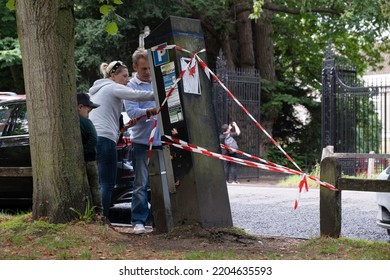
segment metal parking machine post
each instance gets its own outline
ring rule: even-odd
[[[175,184],[169,187],[173,222],[175,226],[186,224],[199,224],[204,227],[232,227],[232,217],[222,162],[216,159],[177,148],[171,146],[170,155]],[[177,137],[192,144],[200,146],[212,152],[220,152],[218,129],[212,99],[211,82],[197,63],[190,73],[187,71],[182,80],[178,84],[159,115],[159,122],[162,135],[172,135],[172,129],[176,129],[178,133]],[[148,49],[154,89],[158,94],[156,100],[158,104],[162,104],[181,72],[185,69],[191,58],[191,54],[180,50],[163,48],[156,51],[150,51],[152,47],[161,46],[176,45],[192,52],[197,52],[205,48],[204,37],[199,20],[170,16],[145,38],[145,48]],[[204,52],[199,55],[203,61],[207,61]]]
[[[169,157],[169,147],[163,147],[163,150],[153,150],[150,159],[149,170],[149,174],[151,189],[151,201],[153,212],[155,227],[157,233],[165,233],[171,231],[173,228],[173,220],[169,191],[169,186],[174,186],[174,182],[172,168]]]

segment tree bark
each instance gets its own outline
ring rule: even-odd
[[[235,69],[235,65],[234,61],[233,54],[230,42],[230,38],[228,34],[226,33],[225,33],[221,35],[221,45],[226,62],[226,68],[229,70],[233,70]]]
[[[276,82],[276,75],[274,59],[274,48],[272,36],[273,29],[271,21],[272,13],[266,10],[264,10],[261,17],[255,24],[255,42],[256,64],[259,70],[261,78],[265,79],[271,82]]]
[[[89,194],[81,142],[81,136],[78,116],[76,110],[76,90],[74,48],[74,24],[73,9],[74,1],[70,0],[15,0],[18,33],[23,61],[30,135],[30,143],[33,173],[33,219],[48,217],[49,221],[55,223],[67,222],[75,218],[75,213],[70,210],[71,206],[83,213],[85,208],[85,196]]]
[[[252,22],[249,18],[250,10],[243,9],[241,8],[249,6],[249,2],[245,0],[236,4],[235,9],[241,11],[237,15],[237,23],[239,47],[239,55],[240,59],[239,61],[240,67],[245,68],[254,69],[255,63],[253,45],[253,39]]]
[[[260,75],[261,79],[265,79],[272,83],[276,82],[276,72],[274,60],[274,47],[272,37],[273,28],[272,26],[271,19],[273,15],[271,11],[264,10],[261,17],[255,24],[255,42],[256,64],[259,70]],[[263,126],[271,136],[272,134],[272,129],[275,122],[275,117],[270,116],[275,114],[269,114],[266,112],[261,112],[262,118],[262,122]],[[260,152],[262,154],[266,153],[270,146],[271,142],[269,138],[265,134],[261,134],[260,139],[261,143]],[[272,93],[268,93],[268,94],[264,91],[262,91],[261,100],[262,104],[266,103],[270,101],[272,97]]]

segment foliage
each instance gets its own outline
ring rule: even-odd
[[[90,223],[93,221],[94,221],[95,216],[95,212],[96,206],[93,206],[89,197],[86,197],[86,204],[84,212],[82,212],[74,208],[70,208],[70,210],[74,212],[76,215],[78,220]]]
[[[288,186],[297,187],[302,178],[302,176],[300,175],[291,175],[289,176],[277,183],[278,186]],[[320,178],[320,164],[321,163],[317,162],[315,164],[309,172],[305,172],[308,174],[317,178]],[[309,188],[314,187],[319,187],[320,185],[312,180],[308,178],[307,179],[307,180]]]
[[[2,28],[0,30],[0,90],[20,92],[24,92],[21,55],[19,45],[16,28],[16,24],[13,5],[13,1],[0,0],[0,6],[6,6],[7,8],[0,9],[0,20]]]
[[[75,10],[76,26],[75,34],[76,44],[75,56],[77,69],[77,87],[78,91],[87,91],[94,81],[101,77],[99,71],[99,67],[102,62],[109,62],[115,60],[122,60],[127,66],[131,65],[131,55],[137,49],[139,41],[138,36],[147,24],[152,29],[158,25],[162,19],[168,16],[170,10],[168,5],[170,1],[165,2],[159,1],[133,1],[124,5],[117,5],[115,8],[115,16],[121,20],[116,21],[119,31],[118,33],[111,35],[106,32],[105,26],[111,22],[111,17],[103,17],[98,11],[96,4],[96,0],[78,0]]]
[[[365,1],[361,0],[349,1],[348,5],[345,1],[335,1],[331,2],[321,0],[299,1],[272,1],[276,5],[286,7],[287,12],[277,12],[273,18],[273,26],[275,27],[274,38],[276,46],[276,62],[285,77],[295,80],[303,87],[309,86],[315,89],[321,89],[321,65],[327,42],[331,40],[339,54],[346,57],[357,66],[358,73],[362,73],[369,65],[373,66],[381,60],[380,52],[389,48],[388,36],[384,33],[389,27],[389,21],[382,15],[379,2],[375,0]],[[383,43],[382,50],[374,47],[380,37]],[[298,13],[287,13],[293,11]]]
[[[5,68],[14,65],[21,65],[21,56],[19,48],[19,45],[16,28],[16,23],[14,13],[10,10],[11,6],[8,1],[6,6],[10,8],[8,9],[0,9],[0,18],[2,26],[0,30],[0,68]],[[0,0],[0,5],[4,7],[5,5],[5,0]]]
[[[269,114],[274,110],[276,115],[276,120],[272,130],[273,137],[303,170],[310,170],[319,159],[321,153],[320,140],[319,134],[321,130],[321,104],[310,97],[308,90],[303,89],[296,86],[291,82],[280,83],[281,86],[275,90],[274,98],[263,107],[265,111],[270,103]],[[272,145],[267,152],[267,159],[278,164],[290,167],[295,169],[294,165],[284,156],[276,146]],[[304,115],[305,111],[301,108],[306,108],[310,115]],[[298,110],[294,105],[301,104]],[[263,91],[268,89],[265,84]]]
[[[1,40],[0,41],[0,68],[6,68],[12,66],[16,64],[21,64],[21,55],[19,45],[19,43],[17,39],[9,37],[7,37]]]
[[[8,0],[6,4],[6,7],[11,11],[13,11],[15,9],[15,5],[14,0]]]
[[[328,1],[324,0],[279,0],[269,1],[259,0],[253,2],[251,18],[261,21],[265,12],[272,14],[268,19],[272,25],[273,31],[272,39],[275,50],[274,57],[277,81],[273,82],[262,80],[261,120],[276,119],[276,124],[272,129],[273,136],[279,139],[291,156],[301,165],[308,169],[317,160],[320,154],[319,132],[321,120],[318,99],[321,88],[321,66],[328,41],[333,41],[338,54],[345,57],[357,66],[358,73],[362,73],[367,66],[374,66],[381,60],[380,53],[388,51],[389,45],[388,35],[390,6],[387,1],[375,0]],[[76,28],[75,32],[76,42],[77,91],[87,91],[93,82],[100,77],[99,68],[100,63],[119,59],[131,66],[131,54],[138,46],[138,35],[147,24],[152,30],[165,18],[170,15],[199,18],[204,28],[209,64],[212,68],[224,39],[228,38],[235,56],[234,61],[238,66],[240,50],[236,39],[241,35],[237,33],[237,15],[242,3],[247,4],[252,1],[224,0],[213,1],[203,0],[133,1],[124,2],[119,0],[77,0],[75,6]],[[16,72],[21,73],[21,63],[17,58],[17,53],[15,20],[8,9],[0,9],[2,28],[0,32],[0,67],[9,71],[0,73],[0,87],[13,91],[16,85],[9,85],[10,66],[18,67]],[[303,105],[310,113],[310,122],[303,123],[296,115],[295,109],[297,104]],[[277,148],[270,148],[269,159],[284,158]],[[0,0],[0,3],[12,8],[13,0]],[[3,49],[2,45],[7,45],[8,49]],[[378,39],[382,44],[377,46]],[[4,36],[3,32],[9,33]]]
[[[357,138],[356,153],[368,153],[373,150],[376,153],[381,153],[380,148],[381,150],[382,127],[382,123],[375,108],[373,101],[368,99],[356,98],[355,102],[356,106],[356,116],[358,116],[356,127],[357,132],[356,135]],[[377,131],[376,135],[372,135],[372,131]],[[363,119],[362,116],[366,116]]]
[[[380,2],[380,6],[382,10],[383,15],[387,18],[390,18],[390,2],[386,0],[381,0]]]
[[[116,14],[116,10],[117,6],[115,5],[121,5],[124,3],[120,0],[99,0],[99,3],[103,3],[105,2],[108,4],[103,4],[100,8],[99,10],[103,17],[111,20],[107,23],[106,22],[105,30],[108,34],[113,35],[117,34],[118,30],[117,20],[118,21],[124,20],[123,18]]]

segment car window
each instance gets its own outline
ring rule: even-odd
[[[15,104],[7,104],[5,105],[0,105],[0,136],[5,135],[6,135],[6,131],[8,131],[8,126],[11,122],[10,117],[12,112],[15,108]]]
[[[26,104],[5,104],[0,106],[0,136],[6,136],[23,135],[28,134],[28,124],[27,115]]]
[[[11,131],[11,135],[22,135],[27,134],[29,133],[28,128],[27,109],[26,104],[20,104],[16,110],[14,115],[15,119],[14,128],[12,132]]]

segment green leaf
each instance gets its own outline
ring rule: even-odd
[[[118,27],[116,22],[109,22],[111,23],[107,24],[105,29],[106,31],[109,35],[113,35],[117,34],[118,30]]]
[[[6,6],[9,10],[14,11],[15,9],[14,3],[15,5],[14,0],[8,0],[6,4]]]
[[[115,10],[115,8],[111,5],[102,5],[99,10],[101,14],[105,15],[103,16],[108,16],[109,12]]]
[[[117,5],[120,5],[124,3],[120,0],[113,0],[113,3]]]

